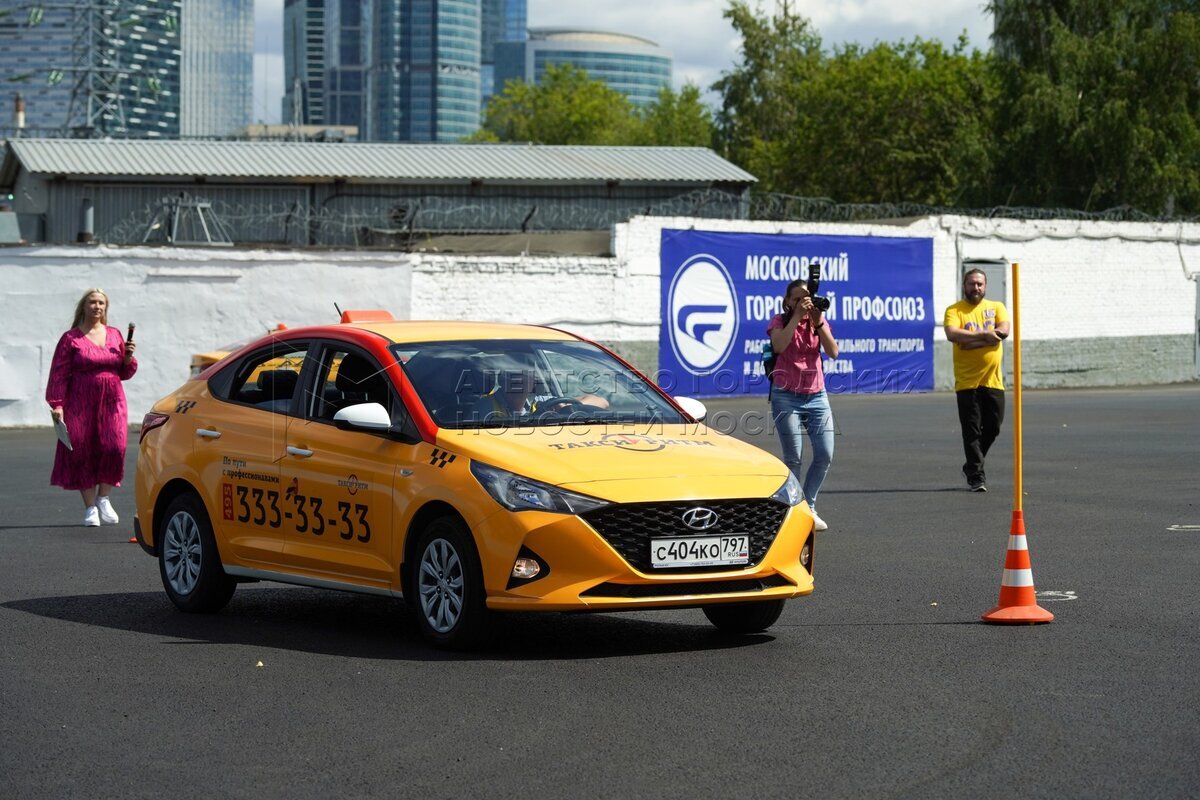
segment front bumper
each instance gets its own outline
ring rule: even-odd
[[[477,528],[489,608],[498,611],[605,611],[693,607],[718,603],[784,599],[808,595],[813,591],[812,562],[812,519],[804,506],[789,509],[764,555],[753,566],[649,571],[634,567],[599,532],[580,517],[529,511],[515,513],[501,512],[489,516]],[[548,568],[536,579],[511,585],[510,575],[514,559],[521,553],[532,551]],[[800,555],[807,542],[810,551],[808,569],[801,564]]]

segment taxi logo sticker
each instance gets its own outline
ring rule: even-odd
[[[176,413],[185,414],[198,403],[195,401],[178,401],[175,409]]]
[[[448,464],[456,460],[456,456],[447,451],[434,448],[431,455],[430,465],[436,466],[437,468],[442,469]]]
[[[650,437],[626,434],[607,434],[601,437],[601,443],[610,444],[620,449],[638,452],[654,452],[664,449],[666,444],[661,441]]]
[[[709,447],[715,446],[712,441],[696,439],[655,437],[642,435],[620,433],[622,434],[605,434],[600,439],[563,443],[553,443],[546,445],[552,449],[560,450],[601,447],[613,447],[632,452],[646,453],[657,452],[670,445]]]
[[[298,478],[294,477],[285,492],[285,499],[289,500],[293,500],[298,493],[299,489],[298,482]]]
[[[369,488],[367,484],[359,480],[356,474],[351,473],[346,479],[336,481],[337,485],[348,489],[348,493],[352,496],[356,495],[359,490]]]

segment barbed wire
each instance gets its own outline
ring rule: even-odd
[[[205,198],[234,243],[280,243],[301,246],[400,246],[431,235],[603,230],[637,215],[682,216],[735,219],[744,213],[742,197],[735,193],[705,189],[664,198],[613,197],[603,194],[558,197],[502,194],[470,199],[430,195],[386,197],[343,195],[338,205],[294,203],[231,203]],[[103,240],[116,244],[142,244],[163,207],[179,204],[179,195],[170,195],[144,207],[96,234]]]
[[[1161,221],[1194,221],[1198,218],[1152,216],[1129,206],[1091,212],[1065,208],[1001,207],[970,209],[907,203],[852,204],[836,203],[831,200],[774,193],[759,193],[746,196],[709,187],[662,198],[576,193],[557,197],[512,193],[469,198],[433,195],[344,194],[319,203],[244,203],[210,199],[213,214],[227,231],[228,241],[239,244],[283,244],[291,246],[408,247],[429,236],[603,230],[637,215],[775,221],[864,222],[945,215],[1026,220]],[[146,240],[156,219],[161,221],[163,208],[179,201],[180,194],[159,199],[96,234],[104,241],[117,244],[139,244]]]
[[[876,220],[949,215],[985,218],[999,218],[1025,220],[1056,220],[1160,222],[1194,222],[1200,218],[1195,216],[1151,215],[1128,204],[1104,210],[1090,211],[1058,207],[1054,208],[997,206],[988,208],[966,208],[907,203],[838,203],[828,198],[806,197],[777,193],[756,193],[751,196],[750,218],[755,220],[780,221],[862,222]]]

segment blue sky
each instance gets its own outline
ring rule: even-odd
[[[600,29],[636,35],[653,40],[673,54],[676,86],[690,80],[705,90],[737,60],[738,39],[722,15],[726,0],[606,0],[586,3],[557,0],[528,0],[530,27],[563,26]],[[950,44],[965,30],[973,46],[987,50],[992,23],[981,0],[791,0],[792,10],[811,19],[828,47],[851,42],[865,44],[918,37],[939,39]],[[282,92],[282,54],[281,33],[283,0],[256,0],[255,120],[278,122]],[[761,0],[760,7],[771,12],[781,0]]]

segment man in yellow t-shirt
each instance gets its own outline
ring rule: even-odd
[[[966,461],[962,470],[971,491],[986,492],[984,462],[987,452],[999,433],[1005,412],[1005,398],[1002,371],[1003,340],[1009,335],[1009,316],[1003,303],[984,299],[986,294],[986,275],[980,270],[974,269],[965,273],[963,285],[964,299],[948,307],[944,317],[944,328],[947,339],[954,345],[953,353],[956,395]]]

